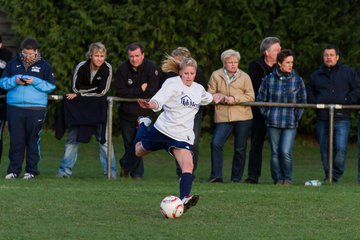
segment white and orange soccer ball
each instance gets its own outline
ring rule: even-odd
[[[180,217],[183,213],[184,209],[183,203],[178,197],[174,196],[167,196],[161,201],[160,206],[160,211],[162,215],[166,218],[172,218],[172,219]]]

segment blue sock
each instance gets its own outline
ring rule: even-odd
[[[143,123],[141,123],[138,128],[136,135],[134,139],[134,144],[135,144],[141,140],[144,135],[145,137],[146,131],[147,133],[148,127]]]
[[[193,174],[191,173],[182,173],[180,179],[180,199],[182,199],[188,195],[189,195],[191,191],[193,178]]]

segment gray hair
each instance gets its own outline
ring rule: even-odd
[[[187,57],[183,58],[179,65],[179,69],[183,69],[188,66],[195,67],[193,68],[197,69],[197,64],[196,60],[190,57]]]
[[[89,48],[86,54],[85,55],[87,59],[90,59],[92,54],[95,52],[100,52],[104,54],[106,56],[107,51],[105,45],[100,42],[94,42],[96,43],[91,43],[89,46]]]
[[[269,49],[272,45],[277,44],[275,43],[281,44],[280,40],[278,39],[280,38],[274,37],[267,37],[263,39],[260,46],[260,53],[261,55],[265,55],[265,51]]]
[[[231,57],[236,57],[239,62],[241,57],[239,52],[232,49],[227,49],[229,50],[225,50],[221,55],[221,60],[224,66],[225,66],[225,63],[226,59],[230,58]]]

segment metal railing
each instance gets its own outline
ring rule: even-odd
[[[334,117],[334,113],[335,109],[360,109],[360,105],[351,105],[329,104],[304,104],[282,103],[256,102],[248,102],[244,103],[240,103],[239,105],[247,106],[251,106],[262,107],[260,106],[269,107],[287,107],[304,108],[325,109],[329,110],[329,157],[329,172],[328,174],[329,178],[329,182],[332,183],[333,156],[333,135]],[[108,164],[108,179],[111,179],[111,169],[112,153],[111,149],[112,145],[112,129],[113,121],[112,123],[113,114],[112,116],[113,110],[114,102],[136,102],[137,99],[124,98],[109,96],[107,97],[108,105],[108,116],[107,120],[108,132],[108,152],[107,156]],[[63,96],[61,95],[49,95],[48,100],[62,100]]]

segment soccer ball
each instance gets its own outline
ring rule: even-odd
[[[167,196],[161,201],[160,206],[160,211],[162,215],[166,218],[176,218],[180,217],[183,213],[184,207],[182,202],[178,197],[174,196]]]

